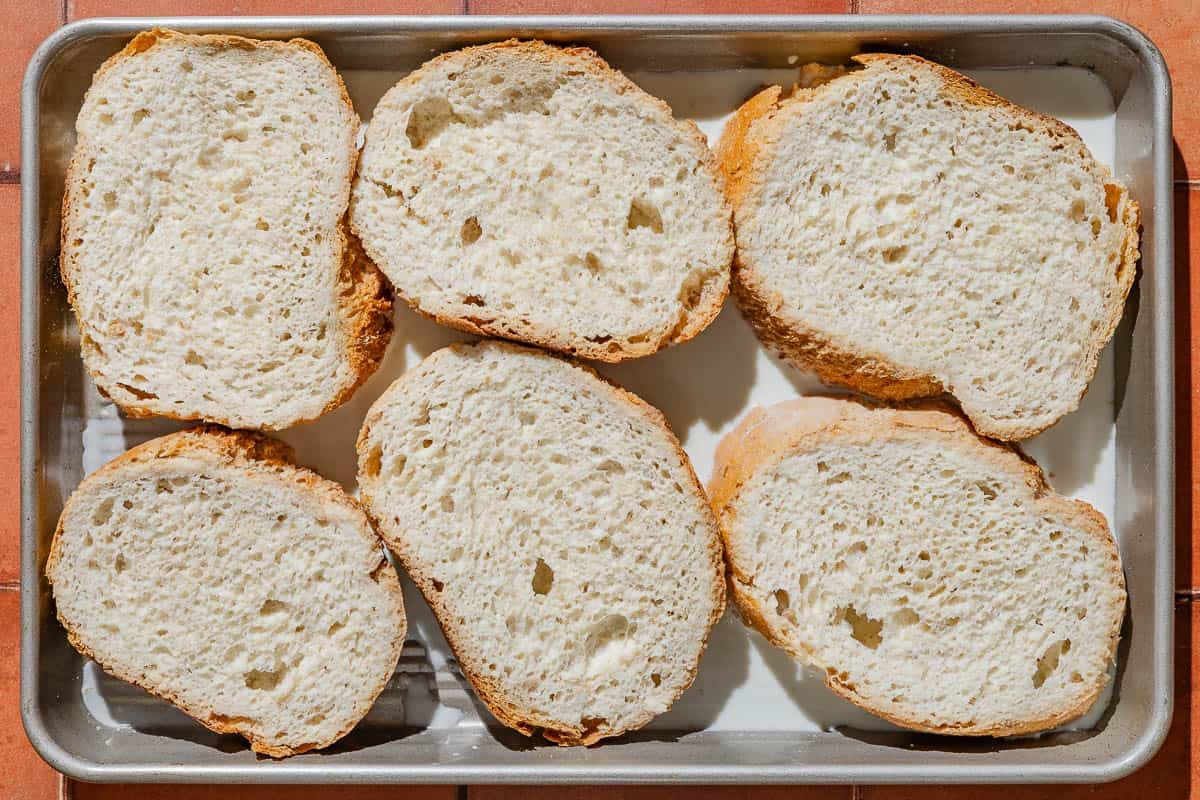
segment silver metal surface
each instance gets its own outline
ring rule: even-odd
[[[1116,779],[1146,762],[1163,741],[1172,712],[1174,459],[1171,99],[1169,81],[1161,54],[1142,34],[1124,23],[1101,17],[718,16],[714,17],[418,17],[93,19],[67,25],[44,42],[29,64],[22,93],[22,568],[21,708],[26,731],[41,755],[65,774],[91,781],[238,782],[585,782],[589,783],[1082,782]],[[1093,69],[1111,90],[1116,110],[1116,172],[1126,178],[1144,213],[1142,270],[1116,337],[1117,470],[1115,527],[1120,531],[1131,605],[1120,649],[1115,700],[1096,728],[1027,739],[982,741],[844,729],[808,735],[756,731],[641,732],[592,749],[547,747],[477,724],[446,729],[402,727],[399,706],[420,693],[452,706],[472,704],[459,682],[422,667],[423,649],[410,643],[396,680],[366,722],[329,751],[277,761],[255,757],[238,739],[210,734],[189,721],[158,712],[115,726],[100,725],[83,704],[85,660],[72,649],[57,622],[41,570],[59,511],[80,477],[85,381],[57,263],[61,190],[76,114],[94,69],[137,31],[157,25],[195,32],[226,32],[266,38],[302,36],[316,40],[340,69],[409,69],[440,50],[515,36],[589,44],[619,68],[649,70],[787,67],[789,56],[835,62],[864,49],[914,52],[959,68],[1075,65]]]

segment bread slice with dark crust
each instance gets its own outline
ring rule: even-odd
[[[350,233],[344,219],[357,158],[358,120],[339,75],[316,44],[299,38],[285,42],[154,30],[141,33],[97,70],[76,122],[77,142],[67,172],[61,238],[61,274],[79,325],[84,363],[100,391],[133,417],[156,416],[215,422],[241,428],[277,430],[318,417],[343,403],[378,366],[391,336],[391,289]]]
[[[949,405],[929,401],[891,407],[832,397],[806,397],[753,411],[719,444],[708,494],[723,528],[730,592],[744,620],[799,661],[822,670],[832,691],[870,712],[906,728],[931,733],[976,736],[1005,736],[1047,730],[1084,714],[1102,693],[1115,652],[1127,600],[1119,553],[1106,519],[1090,505],[1054,494],[1037,465],[1012,446],[981,438]]]
[[[956,72],[916,56],[856,55],[852,69],[817,71],[816,79],[789,93],[777,85],[760,91],[739,109],[721,137],[718,154],[734,210],[737,236],[733,289],[737,302],[764,342],[825,381],[892,401],[951,393],[980,432],[1006,441],[1029,438],[1077,408],[1121,315],[1138,263],[1139,208],[1124,186],[1093,158],[1075,131],[1059,121],[1013,105]]]
[[[244,735],[255,751],[278,758],[328,746],[349,732],[368,711],[393,674],[404,642],[406,621],[398,577],[364,511],[338,485],[294,464],[289,446],[260,434],[203,426],[154,439],[127,452],[87,477],[70,497],[60,517],[45,568],[61,621],[73,646],[110,673],[176,705],[212,731]]]
[[[666,103],[644,92],[590,49],[513,40],[443,53],[404,78],[382,98],[373,113],[354,190],[350,220],[368,252],[412,308],[439,323],[474,334],[508,338],[591,359],[612,362],[644,356],[694,337],[716,317],[728,292],[733,243],[729,206],[723,195],[719,169],[702,133],[693,122],[676,120]]]
[[[544,352],[496,341],[440,349],[394,383],[369,411],[358,440],[360,493],[390,547],[432,607],[462,669],[478,695],[500,722],[528,736],[539,734],[562,745],[589,745],[640,727],[667,710],[692,683],[710,631],[725,606],[721,545],[714,517],[687,458],[659,411],[584,366]]]

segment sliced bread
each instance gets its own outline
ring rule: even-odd
[[[724,131],[718,151],[734,207],[737,238],[734,293],[743,311],[765,342],[824,380],[882,398],[901,399],[951,393],[980,433],[1009,441],[1033,436],[1077,408],[1120,317],[1138,259],[1139,208],[1124,186],[1094,159],[1075,131],[1057,120],[1017,107],[949,69],[913,56],[861,55],[850,70],[807,70],[813,86],[788,93],[776,85],[747,101]]]
[[[1104,517],[1088,504],[1053,494],[1038,467],[1013,448],[978,437],[962,417],[939,403],[897,408],[867,406],[848,399],[809,397],[754,411],[719,445],[710,492],[725,538],[731,591],[744,620],[798,660],[824,670],[826,683],[836,693],[871,712],[909,729],[942,734],[1004,736],[1053,728],[1086,712],[1102,692],[1115,651],[1125,606],[1124,582],[1117,548]]]
[[[337,485],[291,463],[290,448],[265,436],[208,426],[168,435],[138,446],[86,478],[70,498],[60,518],[46,567],[58,614],[74,647],[112,674],[169,701],[214,731],[244,735],[256,752],[280,757],[328,746],[351,730],[369,709],[395,670],[405,637],[406,621],[398,577],[362,508]]]
[[[538,732],[561,745],[586,745],[639,727],[666,710],[692,682],[710,630],[725,605],[721,549],[716,523],[685,455],[658,411],[584,367],[545,353],[495,341],[440,349],[392,385],[369,411],[358,441],[360,491],[367,510],[435,612],[462,669],[483,702],[501,722],[529,736]]]
[[[647,354],[693,337],[715,318],[727,293],[733,244],[730,214],[716,164],[695,124],[675,120],[665,102],[648,95],[587,48],[557,48],[538,41],[511,41],[450,52],[432,60],[392,87],[373,111],[354,191],[351,219],[367,250],[409,305],[440,323],[473,333],[503,336],[602,361],[618,361]]]
[[[378,366],[391,333],[391,290],[348,235],[343,221],[356,162],[358,122],[341,80],[316,44],[302,40],[279,42],[154,30],[141,34],[97,71],[76,122],[78,140],[68,171],[63,206],[61,273],[77,318],[84,362],[100,390],[130,415],[206,420],[243,428],[280,429],[314,418],[342,403]]]

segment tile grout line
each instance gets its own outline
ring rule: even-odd
[[[21,175],[19,168],[17,169],[11,169],[0,171],[0,185],[20,185]]]
[[[19,591],[20,587],[20,583],[19,579],[14,579],[12,580],[8,580],[0,581],[0,592],[11,591]]]
[[[60,24],[65,25],[70,19],[72,11],[72,4],[73,0],[62,0],[61,7]]]
[[[864,800],[864,791],[862,786],[855,784],[851,786],[850,800]],[[859,0],[852,0],[856,4]]]
[[[1187,188],[1200,188],[1200,180],[1186,179],[1177,179],[1173,182],[1176,188],[1186,187]]]
[[[59,772],[58,793],[58,800],[73,800],[74,795],[73,786],[71,780]]]
[[[469,787],[466,785],[460,785],[456,787],[456,800],[469,800]]]
[[[1200,589],[1193,588],[1187,589],[1177,589],[1175,592],[1175,599],[1177,603],[1183,604],[1195,602],[1200,602]]]

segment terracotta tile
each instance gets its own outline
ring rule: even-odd
[[[637,0],[467,0],[468,12],[474,14],[704,14],[739,13],[779,14],[788,13],[849,13],[851,0],[760,0],[751,4],[734,0]]]
[[[1199,490],[1200,424],[1200,358],[1195,355],[1200,347],[1200,184],[1189,187],[1178,187],[1175,192],[1176,238],[1176,414],[1177,480],[1176,505],[1177,533],[1176,586],[1181,589],[1195,589],[1200,581],[1200,550],[1195,541],[1200,534],[1200,505],[1194,498]]]
[[[294,14],[311,15],[334,14],[458,14],[464,12],[466,0],[190,0],[186,4],[175,0],[67,0],[68,18],[73,19],[102,16],[208,15],[285,15]]]
[[[20,717],[19,702],[19,655],[18,651],[19,623],[19,593],[14,590],[0,591],[0,796],[8,800],[50,800],[58,796],[59,774],[41,760],[27,740]]]
[[[853,796],[851,787],[688,787],[684,789],[677,787],[558,787],[471,787],[468,791],[468,800],[526,800],[533,794],[539,800],[672,800],[684,796],[689,800],[849,800]]]
[[[1125,779],[1107,784],[1084,786],[1000,786],[916,787],[860,787],[862,800],[1041,800],[1045,798],[1068,800],[1087,798],[1094,800],[1127,800],[1145,798],[1165,800],[1200,797],[1200,764],[1195,747],[1200,731],[1200,654],[1193,651],[1192,644],[1200,633],[1200,603],[1184,602],[1176,607],[1175,680],[1175,710],[1170,731],[1162,748],[1146,766]]]
[[[20,212],[19,207],[20,193],[18,185],[0,185],[0,586],[15,584],[19,574],[19,469],[20,443],[19,374],[20,317],[19,299],[20,273],[19,230]]]
[[[1193,177],[1200,178],[1200,117],[1194,111],[1200,100],[1200,48],[1195,47],[1200,38],[1200,20],[1195,0],[1046,0],[1036,3],[1025,0],[855,0],[859,13],[1053,13],[1074,13],[1105,14],[1131,23],[1149,36],[1162,51],[1171,73],[1174,93],[1174,135],[1184,157],[1176,160],[1176,178],[1187,177],[1188,167],[1183,162],[1190,162]]]
[[[0,121],[0,181],[14,182],[19,169],[20,153],[19,103],[18,98],[25,68],[33,52],[40,43],[63,23],[62,0],[0,0],[0,18],[4,19],[6,28],[4,47],[0,52],[0,97],[5,98],[7,112]]]
[[[132,797],[141,800],[455,800],[457,787],[389,786],[272,786],[164,785],[88,784],[70,781],[68,797],[72,800],[127,800]]]

